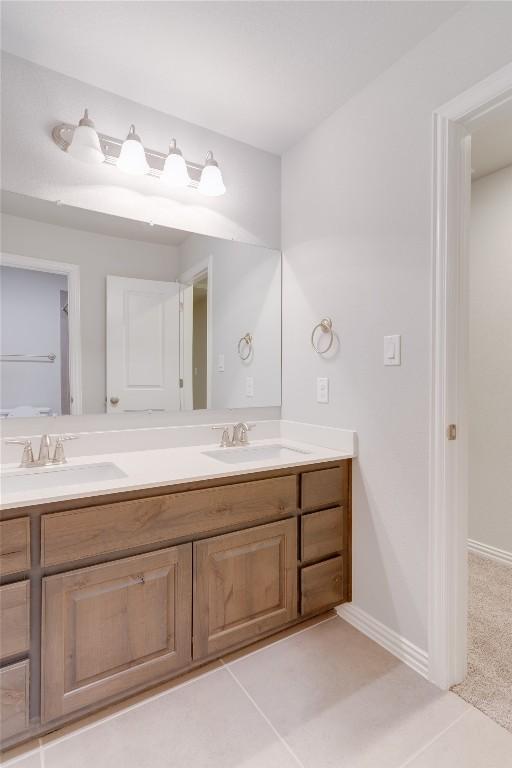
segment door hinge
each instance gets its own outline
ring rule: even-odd
[[[457,428],[455,424],[449,424],[447,430],[447,436],[448,440],[456,440],[457,436]]]
[[[179,381],[179,388],[183,388],[184,384],[184,382],[183,378],[180,378]]]

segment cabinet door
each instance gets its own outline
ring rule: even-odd
[[[47,721],[159,679],[188,664],[191,658],[191,633],[192,549],[190,543],[172,548],[44,578],[43,585],[42,694],[43,721]]]
[[[294,518],[200,541],[195,543],[194,572],[194,658],[202,658],[238,643],[242,643],[293,620],[297,614],[297,522]]]

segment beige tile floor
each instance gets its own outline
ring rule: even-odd
[[[338,617],[334,615],[306,629],[293,633],[244,655],[236,654],[199,676],[78,729],[44,738],[32,752],[4,763],[15,768],[298,768],[476,768],[512,768],[512,735],[452,693],[440,691]]]

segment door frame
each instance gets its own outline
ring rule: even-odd
[[[68,287],[68,312],[69,334],[69,362],[70,406],[70,415],[82,415],[83,409],[81,333],[80,302],[80,267],[75,264],[2,252],[0,260],[2,266],[6,266],[67,276]]]
[[[471,149],[469,130],[472,122],[512,97],[512,64],[509,64],[433,112],[433,148],[432,317],[429,497],[429,594],[428,619],[429,679],[444,690],[465,678],[467,662],[467,574],[468,476],[467,464],[468,442],[467,382],[468,356],[468,245],[471,181],[470,167]],[[456,425],[456,440],[448,440],[447,429],[450,424]]]
[[[206,409],[212,409],[212,373],[213,369],[212,365],[213,317],[213,255],[209,255],[207,258],[203,259],[180,275],[178,281],[186,286],[192,286],[202,275],[207,274],[208,289],[207,292],[207,402]]]

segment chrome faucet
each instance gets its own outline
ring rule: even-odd
[[[19,445],[23,445],[23,452],[21,461],[19,467],[31,467],[36,465],[36,462],[34,460],[33,452],[31,440],[27,439],[6,439],[5,442],[6,444]]]
[[[21,461],[19,466],[23,468],[45,466],[56,464],[63,464],[67,462],[64,452],[63,441],[77,439],[78,435],[61,435],[56,438],[56,442],[53,454],[51,450],[52,446],[51,437],[49,434],[43,434],[41,437],[38,459],[34,459],[32,444],[31,440],[25,438],[4,440],[6,444],[10,444],[23,445],[23,452]]]
[[[243,422],[240,422],[233,426],[233,437],[232,439],[233,445],[244,445],[248,443],[247,435],[249,428],[247,424]]]
[[[255,424],[248,424],[244,422],[239,422],[233,426],[232,436],[230,436],[229,425],[219,426],[213,426],[212,430],[222,430],[222,435],[220,445],[222,447],[244,446],[248,444],[248,432],[256,426]]]
[[[40,441],[39,453],[37,463],[39,466],[43,466],[49,464],[50,460],[51,438],[49,434],[42,434]]]

